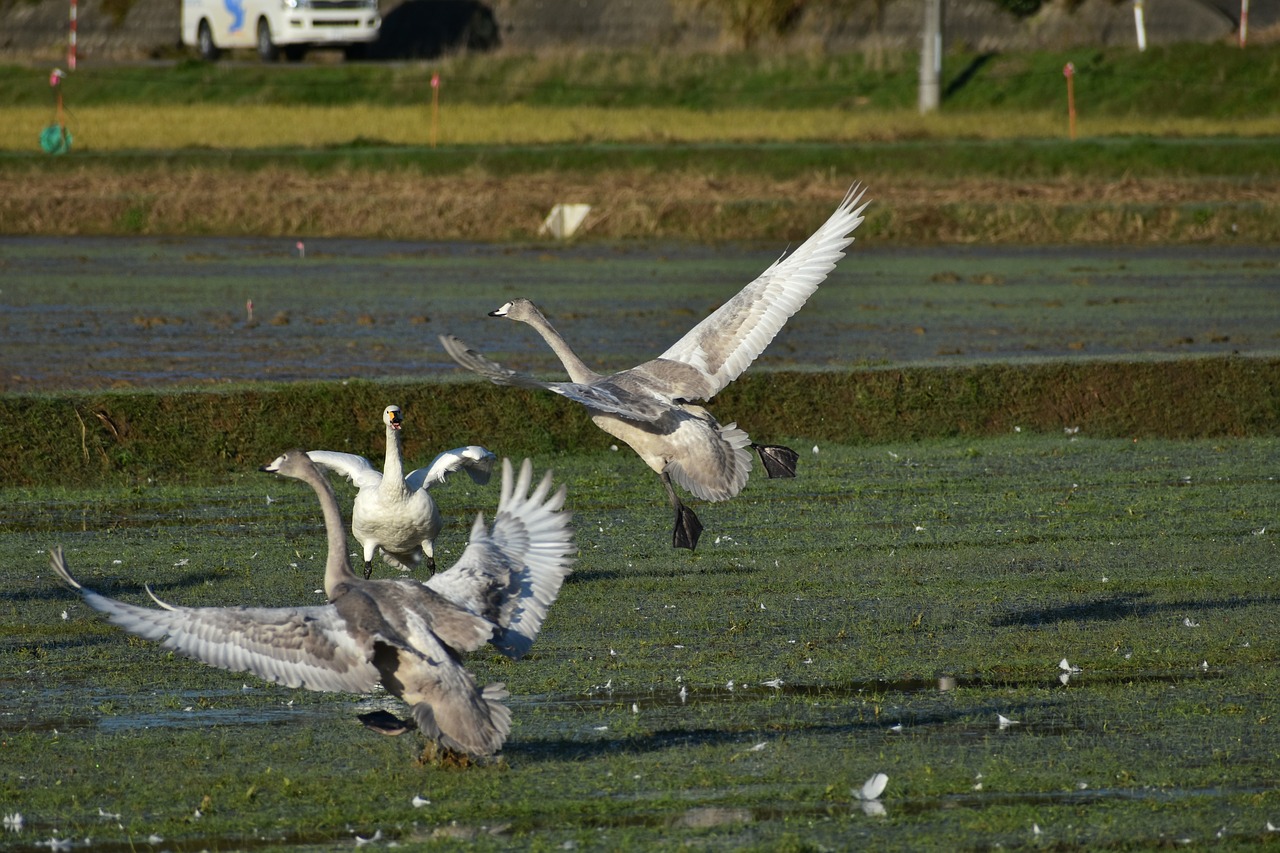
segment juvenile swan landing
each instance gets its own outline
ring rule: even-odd
[[[752,466],[748,446],[756,449],[769,477],[795,477],[797,454],[789,448],[757,445],[734,423],[722,425],[704,408],[691,403],[711,399],[749,366],[828,275],[853,239],[851,233],[863,220],[862,187],[854,185],[830,218],[793,253],[780,259],[656,359],[606,377],[589,369],[533,303],[524,298],[509,302],[489,315],[526,322],[542,335],[568,372],[570,382],[545,382],[495,363],[453,336],[440,336],[444,348],[457,363],[497,384],[546,389],[585,405],[595,425],[631,446],[660,477],[674,510],[673,547],[695,549],[703,525],[677,495],[673,482],[702,500],[723,501],[741,492]]]
[[[368,693],[380,684],[410,705],[413,718],[423,734],[447,749],[472,755],[497,753],[510,731],[510,712],[500,701],[508,695],[500,682],[480,688],[461,662],[463,654],[490,643],[507,656],[518,659],[533,643],[571,565],[574,547],[563,485],[553,493],[550,472],[531,492],[532,468],[527,459],[515,478],[509,461],[503,460],[502,496],[491,531],[478,516],[467,548],[454,566],[423,584],[411,579],[364,580],[353,573],[347,558],[345,532],[338,504],[328,481],[301,450],[287,452],[263,469],[308,482],[320,497],[329,544],[324,586],[330,602],[319,606],[280,608],[171,606],[152,596],[161,609],[133,605],[102,596],[81,586],[69,573],[60,547],[51,550],[52,569],[92,607],[121,628],[218,668],[249,672],[274,683],[317,691]]]
[[[354,454],[319,450],[307,452],[313,462],[349,478],[359,489],[352,510],[352,532],[364,549],[364,578],[371,576],[373,556],[380,549],[387,564],[410,570],[425,556],[428,570],[435,571],[434,542],[442,526],[439,510],[428,489],[454,472],[466,471],[473,481],[481,485],[488,483],[495,455],[482,446],[468,446],[440,453],[429,466],[404,475],[402,457],[402,415],[400,407],[392,405],[384,409],[383,418],[386,428],[386,451],[383,471],[378,471],[368,459]]]

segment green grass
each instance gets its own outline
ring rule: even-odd
[[[943,849],[1040,846],[1079,849],[1262,844],[1280,818],[1277,656],[1271,641],[1277,567],[1272,437],[1187,441],[1105,439],[1022,433],[1000,437],[821,445],[794,481],[753,480],[734,502],[698,506],[708,530],[696,555],[671,551],[662,490],[630,453],[538,454],[569,486],[581,557],[530,658],[515,664],[483,651],[471,663],[481,679],[505,680],[513,694],[514,732],[498,764],[461,771],[416,765],[417,735],[388,740],[356,726],[352,698],[287,691],[181,660],[106,625],[51,580],[42,548],[60,541],[86,584],[131,601],[145,601],[142,582],[179,604],[315,602],[324,549],[313,498],[301,486],[254,473],[220,487],[3,490],[7,524],[0,528],[0,646],[10,670],[2,679],[0,799],[28,825],[6,841],[26,849],[54,835],[139,846],[154,832],[172,849],[351,846],[354,834],[404,842],[472,839],[481,849],[675,847]],[[496,500],[495,489],[456,481],[438,493],[446,515],[443,564],[463,545],[466,517]],[[866,816],[852,794],[875,771],[889,774],[884,817]],[[1082,671],[1058,682],[1063,657]],[[1019,721],[1002,731],[997,713]]]
[[[891,110],[916,107],[918,59],[912,53],[890,54],[881,68],[869,65],[860,53],[823,56],[791,53],[763,56],[757,53],[585,52],[562,54],[463,55],[434,62],[283,67],[182,62],[169,67],[84,67],[68,77],[62,85],[69,107],[103,104],[262,104],[326,106],[361,103],[388,105],[429,103],[431,75],[441,73],[443,101],[457,104],[522,104],[553,107],[675,107],[697,111],[729,108]],[[1054,109],[1065,103],[1064,64],[1073,62],[1080,115],[1203,116],[1234,119],[1276,114],[1280,87],[1280,46],[1252,45],[1246,52],[1225,44],[1155,46],[1143,53],[1127,48],[993,55],[950,53],[943,69],[944,108],[964,111],[997,109],[1013,113]],[[0,69],[0,101],[14,106],[49,104],[47,70],[8,65]]]
[[[350,381],[255,386],[216,391],[83,393],[70,395],[0,395],[0,413],[10,426],[4,430],[0,477],[12,485],[191,483],[221,482],[266,463],[290,446],[350,448],[374,458],[379,454],[371,419],[392,399],[406,408],[425,431],[414,431],[410,451],[424,462],[440,449],[476,442],[509,454],[575,453],[607,447],[610,439],[558,397],[472,382],[461,384]],[[718,396],[713,410],[726,421],[735,418],[760,440],[790,441],[801,447],[814,440],[846,443],[914,440],[959,435],[1000,435],[1019,430],[1050,433],[1071,427],[1094,437],[1141,439],[1272,435],[1280,431],[1280,361],[1273,358],[1239,359],[1205,358],[1163,361],[1088,361],[954,367],[899,367],[842,372],[758,372],[746,374]],[[309,413],[303,418],[279,417],[282,412]]]

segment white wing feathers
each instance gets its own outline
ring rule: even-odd
[[[482,446],[466,446],[442,452],[435,457],[429,465],[410,472],[406,477],[406,484],[410,491],[446,482],[448,475],[464,470],[477,485],[484,485],[489,482],[493,464],[496,459],[494,454]]]
[[[234,672],[249,672],[270,682],[317,691],[368,693],[379,683],[379,674],[371,662],[372,650],[354,640],[331,606],[287,608],[178,608],[156,599],[163,611],[114,600],[82,587],[67,572],[60,548],[51,553],[51,565],[67,583],[77,589],[86,603],[125,630],[210,665]]]
[[[382,472],[373,466],[369,460],[358,455],[331,451],[316,450],[307,452],[307,456],[315,463],[346,477],[359,489],[376,489],[382,480]]]
[[[502,492],[492,531],[486,531],[482,516],[473,525],[471,542],[455,566],[430,578],[425,584],[458,606],[489,619],[501,629],[491,644],[513,659],[522,656],[534,642],[550,605],[555,601],[565,577],[570,573],[574,546],[569,513],[560,511],[565,503],[565,486],[552,493],[551,473],[547,473],[531,493],[532,467],[526,459],[515,479],[509,460],[503,460]]]
[[[863,213],[869,202],[861,202],[864,191],[860,184],[855,184],[829,219],[790,255],[780,258],[751,283],[696,326],[658,358],[692,365],[706,374],[711,384],[710,394],[692,399],[708,399],[744,372],[772,340],[788,319],[799,310],[831,271],[853,239],[851,233],[863,220]]]

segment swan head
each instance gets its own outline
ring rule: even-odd
[[[400,406],[392,405],[385,408],[383,414],[384,423],[392,430],[400,430],[402,427],[402,416]]]
[[[314,465],[305,451],[297,449],[287,451],[268,464],[259,469],[264,472],[274,473],[301,480],[306,472],[315,470]]]
[[[507,302],[499,308],[489,313],[490,317],[506,317],[514,320],[523,321],[539,313],[537,308],[530,300],[523,298],[518,298]]]

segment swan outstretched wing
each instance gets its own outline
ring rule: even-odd
[[[454,336],[442,335],[440,339],[446,351],[461,366],[497,384],[550,391],[599,412],[616,415],[629,420],[651,423],[657,422],[670,411],[670,403],[658,397],[633,390],[632,371],[625,371],[592,383],[552,382],[540,380],[528,374],[510,369],[488,358]]]
[[[727,302],[697,325],[658,358],[691,365],[706,374],[708,381],[706,393],[684,399],[708,399],[740,375],[761,353],[791,316],[798,311],[831,271],[853,239],[851,233],[863,220],[863,213],[869,202],[862,202],[863,188],[855,183],[829,219],[790,255],[782,257]]]
[[[466,446],[442,452],[435,457],[429,465],[410,472],[405,478],[407,487],[413,491],[439,483],[444,483],[449,475],[464,470],[477,485],[484,485],[488,483],[496,456],[492,452],[481,446]]]
[[[51,566],[61,579],[79,592],[86,604],[105,615],[109,621],[127,631],[215,667],[235,672],[249,672],[263,679],[289,687],[332,692],[369,693],[380,683],[379,673],[372,661],[374,639],[357,640],[331,605],[288,608],[207,607],[191,608],[169,605],[152,596],[162,609],[138,606],[107,597],[81,586],[69,573],[60,547],[51,550]]]
[[[489,642],[512,659],[522,656],[535,640],[551,604],[555,601],[565,577],[571,572],[575,547],[569,513],[563,511],[566,493],[564,484],[554,490],[550,471],[534,487],[531,463],[526,459],[515,477],[509,460],[502,460],[502,492],[492,528],[486,531],[482,517],[478,517],[473,527],[470,544],[453,567],[426,580],[426,585],[462,608],[485,617],[499,627],[499,633]]]
[[[382,480],[382,473],[366,458],[353,454],[331,451],[315,450],[307,452],[307,456],[315,463],[347,477],[359,489],[376,489]]]

